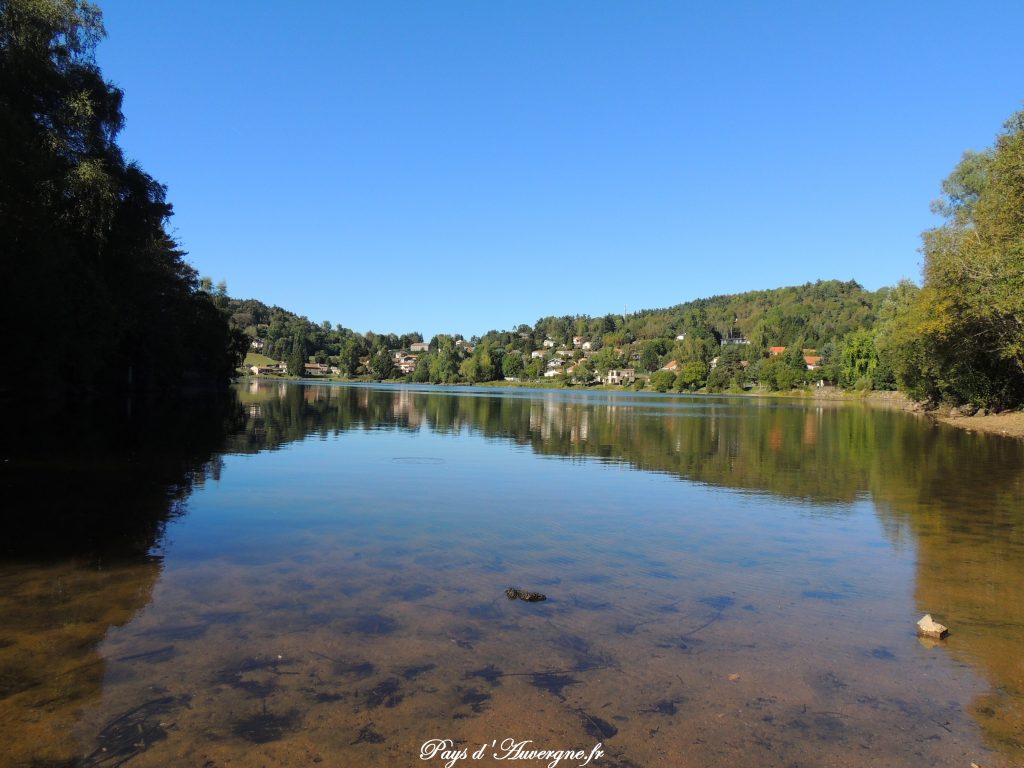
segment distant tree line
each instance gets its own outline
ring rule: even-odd
[[[29,385],[35,391],[104,391],[223,385],[232,376],[245,350],[242,338],[233,332],[211,293],[204,290],[166,226],[172,211],[163,186],[125,157],[115,140],[123,125],[122,92],[104,79],[93,57],[96,44],[105,34],[98,8],[82,0],[3,0],[0,4],[0,243],[3,249],[0,276],[6,289],[3,305],[8,321],[8,359],[16,361],[2,386],[6,391]]]

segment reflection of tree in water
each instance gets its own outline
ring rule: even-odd
[[[11,446],[0,471],[0,489],[3,493],[5,534],[0,542],[0,735],[7,765],[74,764],[80,750],[72,731],[79,709],[100,697],[106,666],[97,648],[111,627],[123,625],[148,603],[161,569],[158,549],[166,521],[181,511],[182,503],[195,485],[219,472],[219,453],[228,430],[240,428],[240,413],[234,398],[166,404],[99,407],[45,416],[8,406],[20,443]]]
[[[869,411],[853,405],[792,405],[784,401],[651,399],[615,396],[585,398],[557,393],[499,395],[415,390],[312,386],[267,388],[258,384],[242,396],[251,415],[233,447],[246,451],[269,449],[310,434],[326,435],[353,429],[428,429],[444,433],[467,429],[489,438],[511,440],[546,455],[624,462],[643,470],[669,473],[691,481],[812,501],[818,511],[870,497],[886,534],[895,544],[916,546],[918,556],[916,600],[921,612],[935,612],[953,626],[954,636],[945,644],[950,654],[984,670],[995,692],[974,703],[974,715],[994,743],[1024,756],[1024,670],[1019,662],[1024,630],[1024,443],[933,427],[899,412]]]
[[[878,460],[872,490],[881,520],[900,536],[916,543],[917,559],[915,600],[921,612],[935,612],[954,632],[944,646],[953,657],[983,671],[993,689],[973,702],[971,710],[993,747],[1012,755],[1015,763],[1024,764],[1024,668],[1021,651],[1024,646],[1024,474],[1021,441],[987,438],[949,431],[924,430],[928,445],[917,452],[906,451],[902,465]]]
[[[697,482],[764,492],[822,504],[850,502],[868,491],[886,497],[884,485],[898,484],[939,500],[954,491],[946,465],[959,462],[966,450],[991,491],[995,485],[1015,494],[1015,469],[1024,465],[1024,450],[1019,444],[924,428],[922,423],[902,413],[877,410],[868,419],[860,407],[845,405],[792,405],[786,402],[717,399],[673,400],[622,397],[584,398],[547,392],[531,397],[389,388],[306,386],[253,382],[241,396],[248,416],[244,430],[232,438],[231,449],[243,452],[272,449],[310,435],[326,436],[354,429],[429,429],[443,434],[466,429],[486,437],[511,440],[546,455],[589,458],[628,463],[642,470],[664,472]]]

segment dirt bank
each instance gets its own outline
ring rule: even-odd
[[[969,430],[997,434],[1024,439],[1024,411],[1009,411],[1000,413],[981,416],[958,416],[933,414],[934,418],[942,423]]]
[[[898,408],[904,410],[921,413],[938,422],[966,430],[1007,436],[1020,439],[1024,438],[1024,411],[1019,410],[968,416],[957,414],[946,408],[927,410],[923,405],[912,400],[898,392],[870,392],[865,399],[869,403]]]

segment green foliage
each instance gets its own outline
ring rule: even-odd
[[[580,384],[587,385],[591,383],[595,376],[594,366],[589,359],[582,359],[577,365],[572,377],[575,382]]]
[[[350,338],[344,343],[339,352],[338,357],[338,366],[340,371],[343,375],[351,377],[355,375],[358,369],[360,352],[358,342],[354,339]]]
[[[639,357],[638,366],[641,370],[649,372],[657,371],[660,366],[660,359],[666,350],[665,348],[666,344],[664,340],[647,341],[641,345],[641,349]]]
[[[943,225],[923,233],[924,287],[894,308],[889,327],[882,330],[881,347],[899,385],[915,397],[935,402],[970,403],[992,407],[1007,407],[1024,403],[1024,111],[1012,116],[993,148],[983,153],[967,153],[942,187],[946,197],[932,207],[947,217]]]
[[[603,347],[590,358],[590,361],[596,374],[600,377],[604,377],[607,373],[610,370],[622,367],[624,362],[621,355],[616,352],[614,347],[608,346]]]
[[[649,386],[657,392],[665,392],[669,390],[675,382],[676,376],[672,371],[658,370],[650,376]]]
[[[246,340],[229,327],[214,294],[200,289],[198,278],[165,228],[171,212],[164,187],[124,157],[115,140],[123,124],[121,91],[103,79],[92,53],[105,33],[98,8],[81,0],[4,0],[0,5],[0,231],[5,256],[0,263],[1,284],[16,287],[5,298],[7,315],[27,320],[32,334],[14,334],[7,353],[17,360],[36,355],[41,341],[61,351],[61,368],[39,368],[30,385],[54,391],[170,388],[225,383],[245,356]]]
[[[431,348],[436,350],[432,352],[428,370],[431,383],[440,384],[449,384],[458,382],[459,360],[454,337],[447,335],[438,335],[431,341]]]
[[[411,376],[412,381],[419,383],[426,383],[430,381],[430,354],[421,354],[418,358],[413,372]]]
[[[860,330],[847,335],[844,340],[840,353],[839,368],[839,384],[849,389],[859,382],[863,385],[856,388],[864,388],[863,381],[867,382],[867,388],[871,388],[872,377],[878,365],[878,355],[875,343],[875,336],[872,332],[865,330]]]
[[[701,361],[691,361],[682,364],[676,379],[676,387],[681,391],[687,390],[694,391],[704,386],[707,380],[709,372],[709,366]]]
[[[525,366],[522,355],[518,352],[514,351],[505,354],[502,364],[502,371],[504,376],[510,378],[519,378],[523,373]]]
[[[462,361],[459,368],[459,373],[462,380],[473,385],[481,380],[481,366],[477,357],[471,356]]]
[[[384,380],[394,378],[397,373],[391,354],[384,348],[379,348],[371,357],[369,363],[369,367],[372,374],[377,380]]]
[[[291,351],[287,358],[288,373],[294,376],[305,377],[305,365],[308,360],[305,348],[305,343],[300,337],[296,337],[292,343]]]

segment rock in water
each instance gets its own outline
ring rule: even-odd
[[[510,600],[515,600],[517,599],[529,602],[538,602],[546,600],[546,596],[540,593],[523,590],[516,587],[510,587],[505,590],[506,597]]]
[[[941,639],[948,635],[949,631],[947,627],[934,621],[929,613],[917,621],[917,634],[921,636]]]

